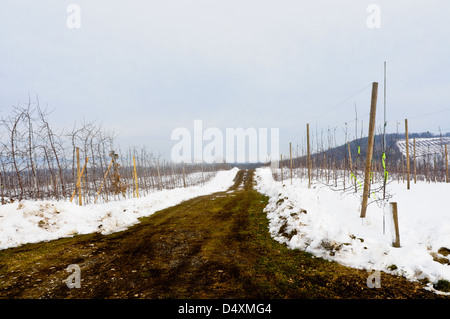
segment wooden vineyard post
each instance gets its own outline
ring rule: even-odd
[[[77,166],[77,180],[79,180],[81,176],[80,175],[80,160],[79,153],[79,149],[77,146],[76,150]],[[78,190],[79,204],[80,206],[82,205],[81,182],[79,185],[77,181],[76,187]]]
[[[416,185],[417,178],[416,161],[416,142],[414,137],[413,142],[413,157],[414,173],[414,182]]]
[[[291,142],[289,143],[290,149],[290,172],[291,184],[292,186],[292,147]]]
[[[135,156],[133,156],[134,173],[135,180],[136,192],[136,197],[139,198],[139,196],[138,181],[136,167]]]
[[[372,86],[372,91],[370,112],[369,129],[368,144],[367,149],[366,162],[364,182],[364,187],[360,218],[365,218],[367,209],[367,203],[369,195],[370,179],[370,173],[373,151],[375,124],[376,111],[377,97],[378,83],[373,81]]]
[[[77,189],[80,187],[81,183],[81,178],[83,174],[87,164],[89,157],[87,157],[85,163],[81,172],[77,179],[77,182],[70,201],[71,203],[75,195]],[[82,205],[82,201],[80,199],[80,205]]]
[[[393,221],[394,223],[395,237],[393,241],[393,247],[399,248],[400,246],[400,240],[399,227],[398,218],[397,203],[395,202],[391,202],[391,209]]]
[[[403,162],[404,162],[403,156],[401,159],[401,175],[402,181],[404,184],[405,171]]]
[[[407,188],[409,191],[410,187],[410,164],[409,151],[409,147],[408,128],[408,122],[406,118],[405,120],[405,127],[406,145],[406,161],[407,179]]]
[[[311,188],[311,167],[310,150],[310,144],[309,127],[309,123],[307,123],[307,157],[308,175],[308,188]]]
[[[446,169],[446,183],[449,183],[450,182],[449,179],[448,162],[448,152],[447,143],[445,146],[445,153]]]

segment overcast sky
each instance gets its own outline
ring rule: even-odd
[[[96,120],[106,128],[115,130],[121,146],[144,145],[167,156],[175,142],[170,139],[172,131],[179,126],[193,129],[194,120],[203,120],[203,128],[280,128],[281,152],[287,152],[289,142],[300,143],[305,139],[305,128],[308,121],[313,130],[335,130],[341,135],[347,122],[349,134],[354,135],[355,104],[359,116],[368,115],[370,104],[371,82],[379,82],[377,126],[381,127],[383,119],[383,62],[387,61],[387,109],[388,133],[404,129],[404,119],[409,118],[410,131],[450,132],[450,1],[399,1],[325,0],[321,1],[279,0],[158,0],[115,0],[2,0],[0,14],[0,116],[8,115],[12,105],[27,103],[28,95],[39,96],[40,103],[53,110],[50,120],[55,128],[72,127],[76,120]],[[68,28],[67,20],[72,13],[66,10],[72,2],[80,7],[80,28]],[[380,28],[369,28],[366,21],[373,12],[366,11],[371,3],[380,7]]]

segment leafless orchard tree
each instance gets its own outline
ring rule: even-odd
[[[91,203],[96,199],[103,201],[137,196],[136,187],[136,178],[140,196],[147,195],[154,191],[168,188],[185,187],[204,182],[213,176],[218,169],[229,168],[227,164],[193,165],[175,164],[168,162],[145,147],[131,147],[123,153],[115,143],[116,133],[107,131],[94,121],[82,120],[70,129],[54,130],[49,121],[50,112],[45,108],[40,107],[38,97],[33,103],[30,97],[26,104],[12,107],[10,114],[0,117],[0,196],[2,204],[18,200],[30,199],[35,200],[51,199],[56,200],[69,200],[75,192],[78,200],[81,196],[82,204]],[[85,167],[78,186],[77,185],[79,171],[78,167]]]

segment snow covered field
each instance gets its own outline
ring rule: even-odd
[[[269,231],[275,239],[293,249],[301,249],[320,257],[351,267],[370,270],[379,270],[406,277],[411,280],[418,280],[426,278],[430,281],[429,288],[433,291],[432,284],[441,279],[450,281],[450,237],[450,184],[438,183],[411,183],[411,189],[406,191],[406,184],[393,182],[388,185],[388,192],[394,197],[390,200],[398,203],[399,226],[401,248],[392,247],[392,224],[388,206],[385,210],[374,203],[368,206],[366,218],[360,218],[360,194],[352,192],[337,192],[324,185],[314,184],[309,190],[307,182],[296,178],[291,185],[290,179],[286,179],[283,184],[274,180],[270,168],[259,168],[256,172],[257,190],[269,197],[269,203],[265,209],[270,222]]]
[[[186,200],[196,197],[226,190],[233,185],[233,180],[238,170],[236,167],[230,170],[217,172],[215,176],[203,186],[193,186],[185,188],[177,188],[169,190],[156,191],[144,197],[111,202],[107,203],[91,204],[84,206],[79,206],[74,203],[53,201],[27,201],[17,202],[0,206],[0,249],[18,246],[23,244],[50,240],[80,234],[99,232],[105,234],[123,230],[138,222],[139,217],[148,216],[158,211],[178,204]]]
[[[436,155],[438,160],[441,160],[445,155],[445,144],[450,144],[450,137],[435,137],[431,138],[416,138],[416,155],[418,158],[427,159],[427,155],[431,157],[428,160],[432,165],[434,157]],[[397,145],[401,153],[406,157],[406,140],[404,139],[396,142]],[[410,158],[413,158],[413,139],[409,139]]]

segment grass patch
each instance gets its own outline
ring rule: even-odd
[[[450,282],[446,280],[440,279],[442,280],[438,280],[438,282],[432,286],[435,288],[435,289],[444,292],[450,292]]]

